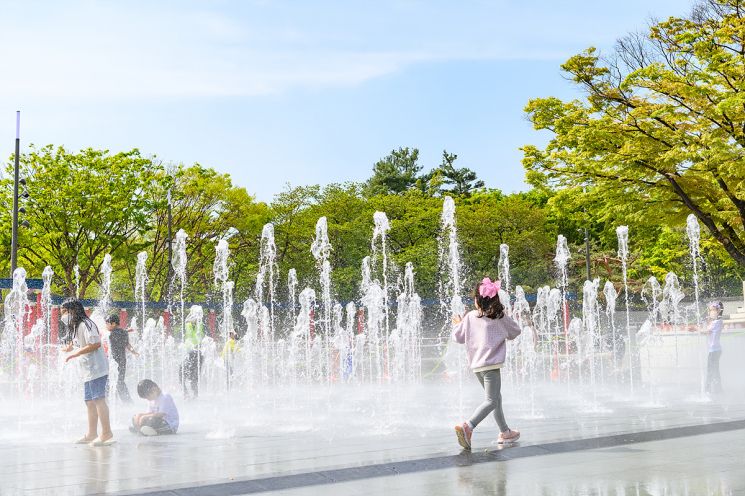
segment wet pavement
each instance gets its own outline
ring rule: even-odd
[[[61,430],[4,414],[0,437],[0,494],[137,494],[211,494],[219,496],[271,491],[299,494],[483,494],[745,494],[745,403],[733,396],[710,400],[694,395],[686,399],[647,401],[643,392],[633,399],[608,394],[590,399],[565,394],[541,396],[538,406],[506,398],[507,421],[524,433],[519,445],[502,450],[494,443],[498,432],[491,417],[475,431],[473,453],[460,452],[452,429],[461,409],[471,409],[480,398],[478,388],[466,387],[462,406],[440,405],[442,385],[427,385],[409,390],[406,397],[394,389],[388,400],[379,398],[366,409],[355,403],[352,388],[343,395],[347,400],[329,396],[316,403],[302,401],[292,408],[254,399],[250,412],[241,404],[232,405],[232,416],[219,416],[220,405],[208,399],[195,404],[181,404],[183,424],[180,434],[150,439],[131,435],[122,427],[131,407],[120,407],[115,432],[118,442],[114,446],[96,448],[70,444],[84,423],[78,412],[62,412],[71,424]],[[402,396],[415,401],[402,408]],[[371,394],[361,390],[358,401]]]

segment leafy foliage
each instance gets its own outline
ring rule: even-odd
[[[563,102],[555,97],[531,100],[525,109],[535,128],[552,132],[554,136],[544,150],[530,145],[523,147],[528,178],[535,186],[573,189],[587,187],[602,195],[602,205],[615,207],[613,213],[607,207],[601,218],[619,214],[642,224],[665,222],[669,225],[680,225],[691,211],[742,270],[745,266],[745,170],[741,163],[745,152],[745,109],[742,91],[745,86],[745,13],[739,0],[708,0],[700,3],[691,16],[657,23],[645,34],[630,35],[619,42],[613,57],[603,60],[593,48],[569,59],[562,67],[573,81],[585,89],[586,101]]]

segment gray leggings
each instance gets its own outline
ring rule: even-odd
[[[502,433],[509,430],[503,414],[501,395],[501,375],[499,369],[495,369],[475,373],[485,391],[486,395],[486,400],[477,408],[469,421],[474,428],[493,410],[495,419]]]

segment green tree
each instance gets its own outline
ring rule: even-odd
[[[269,220],[268,207],[262,203],[256,203],[244,188],[234,186],[229,174],[221,174],[198,163],[188,167],[179,166],[149,190],[148,194],[159,200],[150,218],[150,228],[144,235],[129,240],[131,251],[144,250],[148,251],[147,270],[149,279],[148,288],[148,299],[158,302],[167,297],[172,288],[173,276],[168,258],[168,205],[166,200],[170,188],[172,209],[172,236],[181,228],[189,236],[187,240],[187,268],[188,286],[185,293],[186,298],[195,301],[210,297],[214,289],[212,272],[216,244],[220,239],[228,238],[232,255],[231,277],[236,283],[236,298],[242,298],[253,283],[258,255],[258,241],[263,224]],[[132,293],[136,262],[136,258],[131,256],[118,261],[118,266],[123,268],[130,287],[122,297],[129,298]]]
[[[418,163],[419,157],[419,151],[417,148],[401,147],[399,149],[390,151],[391,153],[374,164],[373,169],[373,176],[366,182],[365,191],[368,196],[372,196],[378,194],[399,194],[415,186],[417,181],[417,177],[422,168]]]
[[[65,294],[72,295],[75,289],[74,266],[79,265],[79,295],[85,297],[92,284],[100,280],[100,269],[105,254],[134,258],[140,247],[129,243],[131,239],[145,235],[150,226],[151,213],[157,208],[157,201],[147,194],[162,178],[162,168],[137,150],[112,154],[107,150],[85,149],[75,153],[50,145],[40,148],[30,146],[30,151],[20,157],[21,175],[26,179],[29,196],[25,201],[25,218],[31,226],[20,231],[19,246],[19,265],[26,267],[30,277],[38,276],[47,264],[55,270],[57,288]],[[10,179],[4,179],[4,204],[10,205],[12,201]]]
[[[545,209],[538,207],[522,194],[503,195],[496,189],[475,194],[458,205],[457,218],[464,260],[469,268],[474,283],[486,275],[496,278],[501,244],[509,244],[510,268],[512,286],[521,285],[527,290],[546,283],[546,276],[551,273],[555,234],[547,221]]]
[[[458,157],[456,154],[451,154],[444,150],[441,165],[426,175],[424,182],[439,184],[441,193],[457,196],[468,196],[475,190],[484,187],[484,181],[478,179],[476,173],[468,168],[456,168],[454,164]],[[445,188],[446,185],[451,188]]]
[[[613,56],[603,61],[592,48],[571,58],[562,67],[572,80],[583,88],[587,96],[585,101],[564,102],[556,98],[532,99],[525,109],[535,128],[552,132],[554,136],[543,150],[531,145],[524,147],[524,163],[531,183],[564,187],[592,187],[602,192],[605,206],[624,213],[631,219],[650,217],[669,224],[680,224],[691,211],[739,266],[741,271],[745,270],[745,167],[741,164],[745,153],[745,38],[745,10],[740,0],[707,0],[700,2],[690,17],[669,19],[652,26],[648,33],[631,35],[619,41]]]
[[[438,239],[442,206],[442,199],[429,196],[414,188],[401,195],[378,196],[370,200],[375,210],[385,212],[389,220],[390,228],[387,239],[392,261],[401,269],[409,262],[413,264],[416,275],[416,290],[424,297],[432,297],[436,295],[438,275]]]

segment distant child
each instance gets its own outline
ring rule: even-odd
[[[188,350],[186,357],[179,367],[179,376],[185,398],[197,398],[199,393],[199,378],[202,365],[204,358],[202,352],[197,348]]]
[[[184,342],[187,347],[187,354],[185,358],[179,366],[179,378],[182,385],[185,399],[198,397],[199,391],[199,379],[204,357],[201,351],[201,343],[205,336],[202,320],[202,311],[201,307],[195,305],[191,307],[189,314],[186,319],[185,326]]]
[[[113,434],[110,426],[109,411],[106,399],[108,380],[108,362],[101,346],[101,338],[96,324],[89,319],[80,300],[72,298],[63,302],[61,309],[61,320],[67,329],[67,339],[69,343],[64,352],[73,352],[65,358],[65,362],[75,359],[78,364],[80,374],[84,384],[84,400],[87,408],[88,428],[86,435],[75,442],[79,444],[90,444],[96,446],[102,446],[114,444]],[[97,428],[100,420],[101,432],[99,437]]]
[[[162,392],[158,385],[153,381],[149,379],[141,380],[137,386],[138,396],[149,401],[149,408],[147,413],[140,413],[135,415],[132,420],[131,432],[149,436],[172,434],[177,432],[179,425],[179,414],[171,395]]]
[[[707,371],[705,389],[706,393],[720,393],[722,389],[719,365],[722,349],[720,342],[720,338],[723,327],[723,322],[722,318],[723,312],[723,304],[719,300],[708,304],[708,315],[709,323],[705,332],[708,336],[708,350]]]
[[[220,356],[225,365],[227,386],[228,390],[231,388],[233,371],[233,365],[234,357],[238,349],[238,334],[233,330],[231,330],[221,352]]]
[[[117,383],[117,394],[121,401],[131,402],[131,398],[125,382],[127,363],[126,350],[136,355],[138,354],[132,347],[129,341],[128,331],[120,328],[120,320],[117,314],[112,314],[107,317],[106,322],[109,333],[110,346],[112,359],[117,363],[118,370]]]
[[[469,364],[485,391],[486,399],[475,411],[470,419],[455,427],[459,444],[464,448],[471,449],[471,439],[473,430],[489,413],[493,413],[500,430],[498,444],[517,441],[520,436],[519,431],[510,429],[505,420],[502,408],[500,369],[505,361],[506,353],[506,340],[512,340],[521,333],[521,329],[514,320],[504,314],[504,308],[499,299],[500,281],[493,282],[487,276],[476,287],[474,293],[475,310],[470,311],[463,317],[457,315],[453,317],[454,327],[452,333],[453,340],[461,344],[465,344]]]

